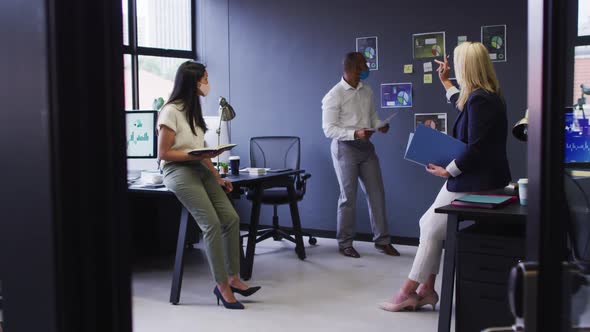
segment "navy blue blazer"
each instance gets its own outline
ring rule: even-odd
[[[447,190],[451,192],[477,192],[505,187],[510,182],[511,177],[506,150],[507,137],[508,131],[506,105],[502,97],[494,93],[489,93],[482,89],[472,92],[467,101],[463,111],[459,111],[459,115],[454,125],[452,136],[467,144],[467,149],[462,155],[455,159],[456,166],[463,172],[459,175],[448,179],[447,184]],[[451,97],[451,103],[455,106],[460,93],[457,93]]]

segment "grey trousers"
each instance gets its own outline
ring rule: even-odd
[[[337,236],[339,247],[344,248],[351,246],[355,235],[355,213],[357,190],[360,178],[360,185],[365,194],[369,210],[370,221],[373,233],[373,241],[378,244],[390,244],[390,237],[386,218],[384,186],[378,158],[373,145],[370,141],[359,140],[349,141],[343,141],[333,140],[331,144],[331,153],[334,167],[340,187],[340,194],[338,202],[337,223],[338,223]]]
[[[199,161],[190,161],[192,162],[170,163],[163,166],[164,178],[164,183],[168,189],[172,191],[183,205],[193,217],[202,231],[209,265],[215,281],[220,283],[228,281],[228,275],[238,275],[240,266],[239,217],[226,194],[210,170]]]

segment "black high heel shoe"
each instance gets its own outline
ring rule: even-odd
[[[247,288],[249,289],[243,290],[233,287],[230,286],[232,291],[232,292],[237,293],[243,296],[247,297],[252,295],[262,288],[259,286],[251,287]]]
[[[233,303],[227,302],[223,297],[221,293],[217,287],[215,287],[213,291],[217,298],[217,305],[219,305],[220,299],[223,304],[224,307],[228,309],[233,309],[240,310],[245,308],[243,304],[238,301],[237,301]]]

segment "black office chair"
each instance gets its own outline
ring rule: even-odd
[[[573,262],[586,274],[590,274],[590,179],[586,178],[581,178],[577,179],[570,175],[566,174],[564,186],[569,212],[568,239]]]
[[[564,187],[569,213],[567,217],[568,221],[568,239],[570,251],[569,266],[567,275],[569,279],[568,283],[571,288],[572,294],[577,294],[582,286],[586,288],[590,286],[588,282],[590,275],[590,178],[576,178],[566,173],[564,181]],[[575,305],[571,304],[571,312],[572,324],[580,324],[575,319],[583,316],[585,308],[587,307],[588,298],[582,294],[576,296]]]
[[[254,137],[250,139],[250,167],[261,168],[270,168],[273,170],[280,170],[284,169],[295,170],[300,169],[300,138],[292,136],[268,136],[266,137]],[[271,227],[264,227],[258,230],[257,235],[256,244],[271,237],[276,241],[285,239],[296,244],[293,231],[285,229],[280,227],[277,209],[279,205],[289,204],[289,200],[288,193],[286,188],[270,188],[263,191],[261,200],[262,204],[273,205],[273,221]],[[295,188],[298,202],[302,200],[306,192],[306,183],[312,174],[305,173],[295,177]],[[309,237],[309,244],[315,245],[318,240],[306,232],[301,235]],[[250,200],[254,199],[252,193],[248,193],[246,197]]]

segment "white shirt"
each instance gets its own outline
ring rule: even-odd
[[[446,93],[446,97],[449,102],[451,102],[451,97],[456,94],[461,92],[460,91],[460,90],[454,86],[450,88],[449,88]]]
[[[193,133],[189,125],[186,114],[183,110],[183,104],[167,104],[159,112],[157,124],[158,132],[161,128],[161,126],[165,126],[174,131],[176,135],[171,149],[187,152],[204,147],[204,131],[196,124],[194,125],[196,134],[196,137]],[[163,167],[167,162],[162,159],[160,166]]]
[[[322,127],[327,138],[347,141],[354,140],[354,132],[359,129],[368,128],[376,128],[380,125],[380,121],[375,111],[372,88],[360,82],[356,89],[351,86],[342,78],[340,82],[333,87],[324,97],[322,101]]]

